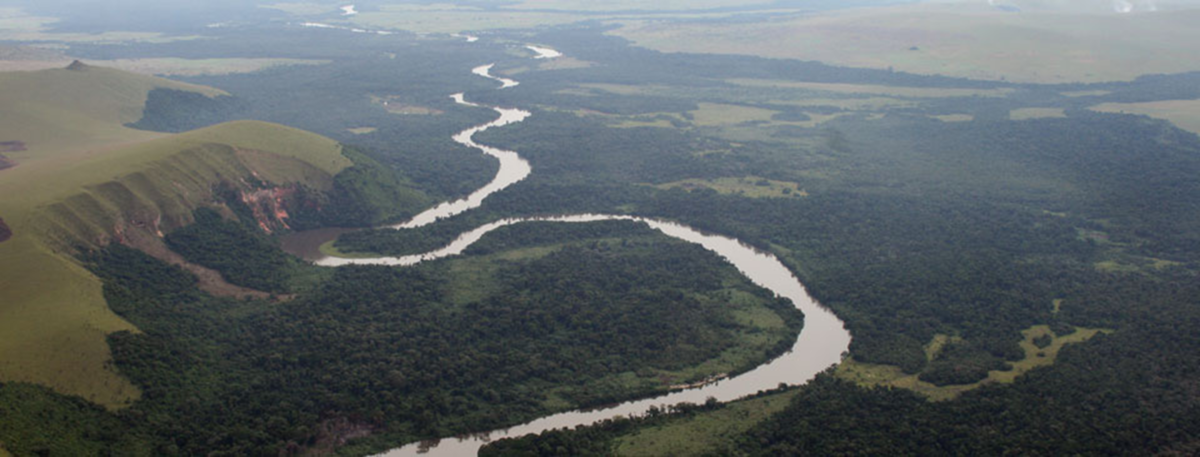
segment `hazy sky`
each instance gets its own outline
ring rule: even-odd
[[[450,3],[494,6],[519,3],[519,0],[366,0],[362,1],[278,0],[0,0],[0,14],[5,14],[4,7],[18,7],[27,15],[59,18],[53,27],[58,31],[97,32],[118,30],[133,31],[180,31],[197,28],[212,23],[231,21],[256,21],[284,15],[280,11],[256,7],[263,4],[308,2],[339,6],[355,4],[361,12],[377,5],[404,3]],[[1169,10],[1184,7],[1200,7],[1200,0],[923,0],[936,3],[972,3],[982,5],[988,4],[1010,10],[1070,12],[1105,14],[1128,13]],[[921,0],[777,0],[774,6],[823,9],[869,5],[887,5]],[[646,7],[652,9],[657,2],[646,0]]]

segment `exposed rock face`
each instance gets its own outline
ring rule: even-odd
[[[13,233],[9,227],[4,223],[3,219],[0,219],[0,243],[4,242],[11,238]]]
[[[261,189],[250,192],[242,192],[240,196],[242,201],[253,211],[254,217],[263,231],[269,234],[279,229],[290,229],[286,221],[290,216],[286,208],[286,201],[296,193],[296,189],[292,187],[274,187],[276,188]]]

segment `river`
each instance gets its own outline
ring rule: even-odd
[[[661,408],[686,402],[699,404],[711,397],[723,402],[731,401],[785,384],[796,385],[805,383],[822,371],[840,362],[851,341],[851,336],[840,319],[809,296],[803,285],[777,257],[725,236],[704,233],[676,222],[624,215],[582,214],[544,217],[512,218],[489,223],[462,234],[448,245],[427,253],[399,257],[347,258],[322,256],[315,247],[344,233],[345,229],[330,229],[291,235],[285,242],[285,249],[322,266],[367,265],[410,266],[423,262],[459,255],[467,248],[488,233],[502,227],[531,222],[583,223],[612,220],[624,220],[642,223],[671,237],[697,244],[721,256],[754,283],[790,300],[804,315],[803,329],[789,352],[741,375],[702,386],[598,409],[568,411],[504,429],[444,439],[434,442],[413,443],[381,454],[389,457],[427,455],[463,456],[476,454],[481,447],[492,440],[590,424],[616,416],[642,414],[654,407]],[[477,149],[500,160],[500,170],[492,182],[463,199],[442,204],[392,228],[401,229],[419,227],[479,206],[486,197],[523,179],[531,173],[530,165],[515,152],[479,144],[473,141],[473,135],[484,130],[523,121],[531,114],[520,109],[492,107],[500,115],[495,121],[465,130],[453,136],[456,142]],[[517,86],[517,81],[490,75],[491,65],[473,68],[472,73],[501,82],[503,88]],[[455,102],[470,106],[481,106],[466,101],[464,94],[454,94]]]

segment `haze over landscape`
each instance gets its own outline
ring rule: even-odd
[[[462,1],[0,0],[0,457],[46,455],[1196,455],[1200,448],[1200,95],[1200,0],[466,0]]]

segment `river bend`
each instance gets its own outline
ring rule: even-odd
[[[728,237],[704,233],[676,222],[626,215],[583,214],[545,217],[513,218],[491,222],[462,234],[446,246],[427,253],[396,257],[360,258],[327,257],[311,259],[320,266],[371,265],[410,266],[423,262],[459,255],[488,233],[502,227],[530,222],[582,223],[601,221],[624,220],[642,223],[671,237],[697,244],[719,255],[753,282],[792,302],[804,315],[804,327],[789,352],[738,376],[697,387],[599,409],[570,411],[541,418],[509,428],[428,442],[415,443],[381,454],[390,457],[424,455],[464,456],[476,454],[481,447],[492,440],[590,424],[616,416],[642,414],[654,407],[661,408],[686,402],[700,404],[711,398],[725,402],[775,388],[780,384],[796,385],[805,383],[822,371],[839,363],[851,340],[851,336],[840,319],[813,299],[802,284],[778,258]],[[531,173],[531,166],[515,152],[475,143],[472,136],[482,131],[523,121],[530,116],[529,112],[511,108],[490,107],[500,115],[495,121],[462,131],[453,137],[456,142],[481,151],[500,160],[500,170],[490,183],[463,199],[444,203],[392,228],[401,229],[420,227],[480,206],[486,197],[524,179]],[[492,64],[473,68],[472,73],[501,82],[501,89],[517,86],[517,81],[491,75]],[[537,48],[538,58],[551,58],[562,54],[547,48]],[[460,104],[477,107],[482,106],[468,102],[462,93],[451,96]]]

